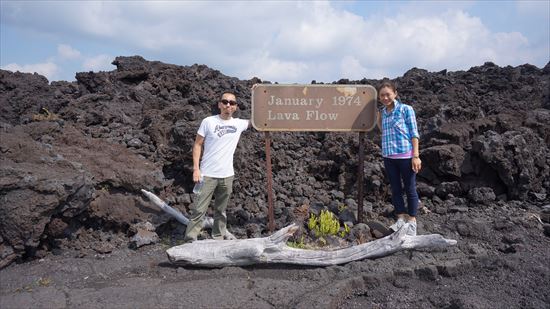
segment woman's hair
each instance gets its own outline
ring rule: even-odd
[[[391,89],[392,91],[396,92],[397,90],[395,84],[388,79],[383,79],[381,83],[378,85],[376,89],[378,93],[379,93],[382,88],[386,88],[387,87]]]

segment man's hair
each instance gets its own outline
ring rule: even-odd
[[[224,92],[221,97],[220,100],[222,99],[224,95],[231,95],[235,97],[236,99],[236,95],[234,93],[230,92]]]

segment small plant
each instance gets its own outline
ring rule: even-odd
[[[327,245],[327,241],[324,237],[320,237],[318,240],[318,244],[322,247],[326,246]]]
[[[32,120],[35,121],[55,121],[59,119],[59,116],[56,114],[55,113],[51,113],[47,108],[43,107],[38,114],[36,114],[32,115]]]
[[[39,277],[35,282],[16,289],[13,291],[18,293],[26,291],[27,292],[32,292],[33,290],[33,286],[38,287],[47,287],[53,284],[53,280],[50,278]]]
[[[308,223],[308,228],[314,232],[316,237],[322,237],[330,235],[337,235],[340,228],[340,224],[338,219],[334,217],[333,213],[327,210],[322,210],[318,218],[313,214],[311,214]]]
[[[167,248],[172,246],[172,243],[170,235],[165,235],[161,237],[160,242],[160,244],[164,247],[162,248]]]
[[[318,217],[317,217],[312,213],[309,218],[308,223],[308,229],[312,231],[316,231],[315,230],[318,225],[318,221],[319,223]]]
[[[339,236],[342,238],[343,238],[350,233],[350,229],[348,225],[346,224],[345,223],[343,229],[339,232]]]
[[[288,241],[287,244],[290,248],[291,247],[299,249],[305,249],[306,247],[305,243],[304,242],[304,235],[302,235],[301,239],[298,241]]]
[[[108,193],[110,189],[110,185],[107,183],[103,182],[98,185],[98,190],[103,192]]]
[[[338,211],[339,213],[343,212],[346,208],[347,210],[347,205],[343,204],[340,204],[338,207]]]
[[[42,277],[38,279],[37,282],[38,285],[45,287],[49,286],[52,282],[53,281],[49,278],[42,278]]]
[[[33,291],[32,284],[31,284],[15,289],[14,293],[15,292],[20,293],[24,291],[28,292],[32,292]]]

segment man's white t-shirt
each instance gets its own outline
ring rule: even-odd
[[[204,137],[203,152],[202,158],[200,164],[201,174],[204,176],[218,178],[226,178],[234,175],[233,160],[234,155],[241,133],[247,129],[249,125],[249,121],[244,119],[234,118],[228,120],[224,120],[218,115],[204,118],[197,132],[196,133]]]

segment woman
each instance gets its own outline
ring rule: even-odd
[[[397,98],[397,91],[395,85],[386,79],[378,87],[378,99],[385,107],[378,113],[378,124],[382,132],[382,153],[385,169],[389,179],[392,193],[392,200],[398,220],[390,228],[395,231],[399,230],[406,222],[410,223],[407,234],[416,235],[416,218],[418,207],[418,195],[416,191],[416,175],[421,168],[421,161],[419,157],[419,137],[416,120],[415,113],[411,106],[401,103]],[[403,199],[403,190],[405,191],[407,198],[407,209]]]

